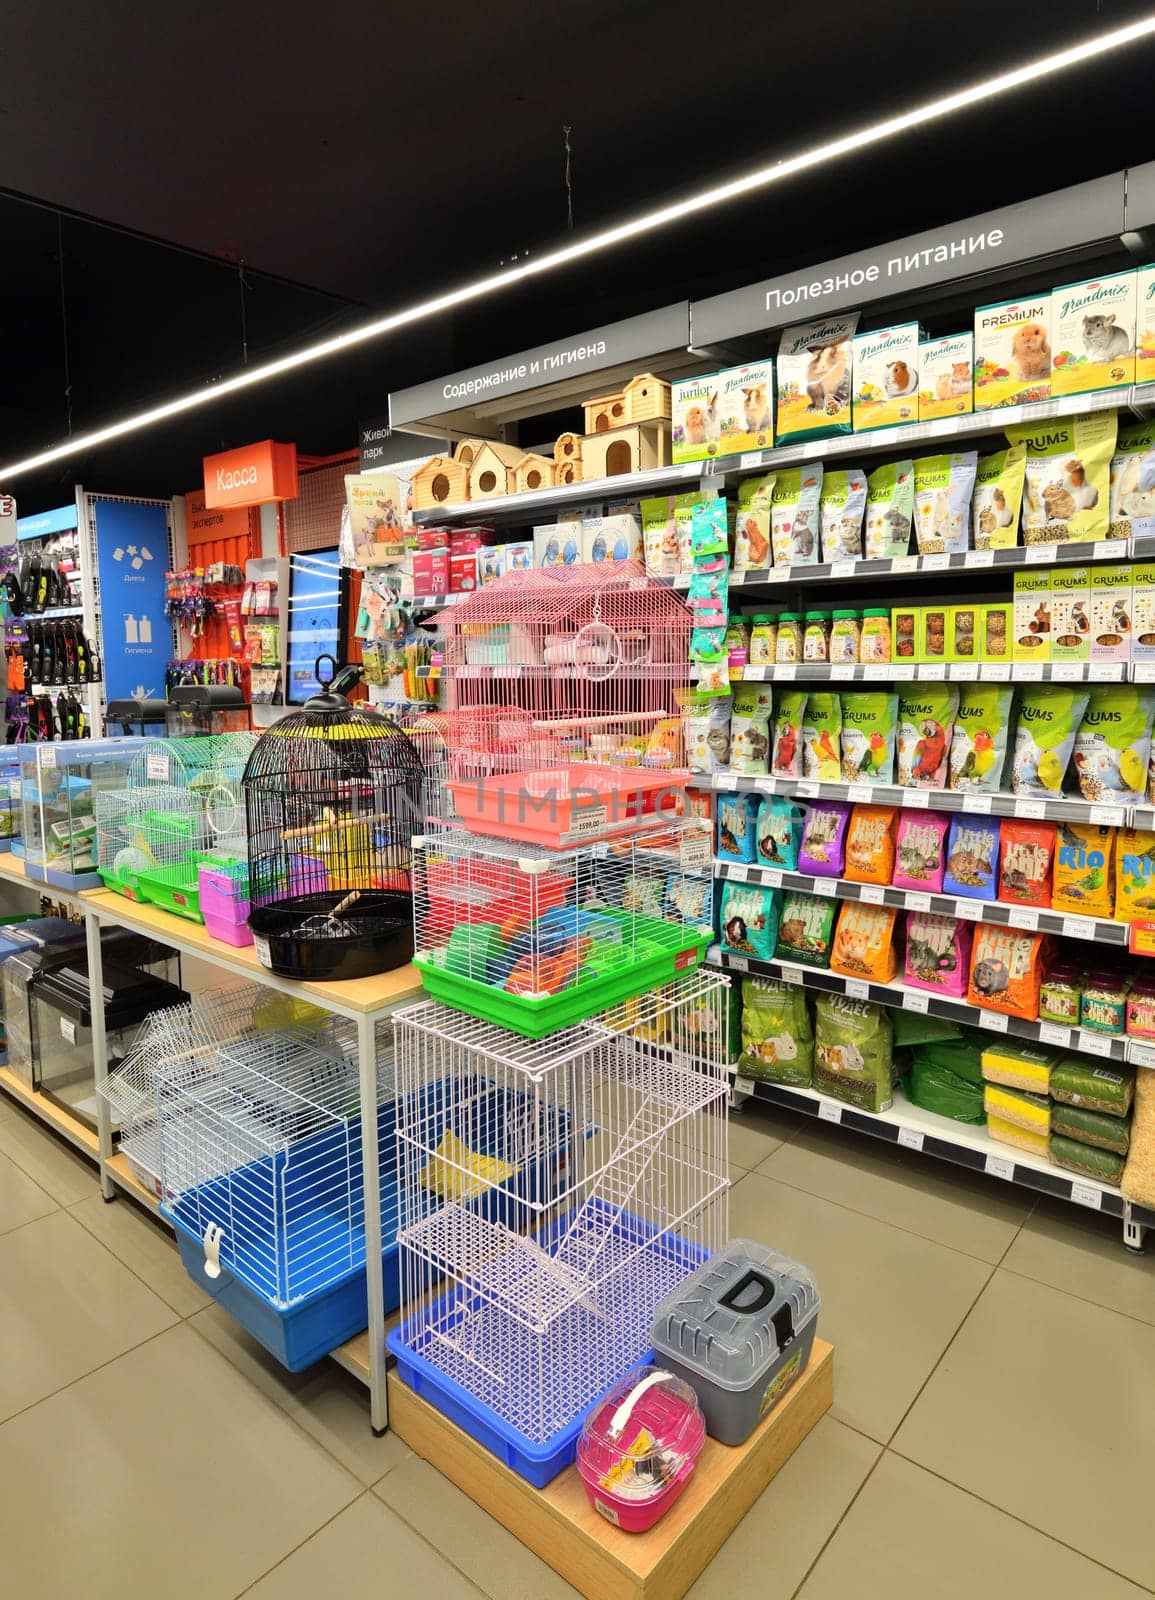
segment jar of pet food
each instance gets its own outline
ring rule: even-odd
[[[854,610],[834,610],[829,645],[829,659],[832,664],[857,664],[860,656],[860,628],[859,613]]]
[[[731,681],[742,681],[749,654],[750,630],[748,624],[742,618],[732,618],[726,629],[724,639],[724,647],[728,653],[728,672]]]
[[[1126,1025],[1128,988],[1125,978],[1120,974],[1112,972],[1099,972],[1091,975],[1083,992],[1080,1009],[1080,1026],[1091,1031],[1109,1034],[1122,1034]]]
[[[754,614],[751,633],[748,660],[751,665],[766,665],[774,662],[777,633],[774,617],[770,614]]]
[[[831,614],[826,611],[815,610],[806,612],[803,639],[803,660],[810,664],[828,664],[831,630]]]
[[[777,664],[794,664],[803,660],[802,617],[800,613],[784,612],[779,615],[775,652],[775,660]]]
[[[860,650],[859,657],[862,663],[874,663],[887,664],[891,663],[892,636],[889,610],[881,608],[868,608],[863,612],[860,633]]]
[[[1072,963],[1063,963],[1054,967],[1040,987],[1039,1020],[1075,1027],[1079,1025],[1082,996],[1082,979],[1080,969]]]
[[[1140,976],[1133,985],[1126,1001],[1126,1033],[1131,1036],[1155,1041],[1155,979]]]

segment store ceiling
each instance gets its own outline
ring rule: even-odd
[[[573,219],[579,233],[1146,13],[1149,0],[950,0],[930,8],[921,0],[717,12],[698,0],[589,0],[565,6],[510,0],[498,9],[409,7],[400,15],[358,0],[268,8],[211,1],[176,9],[111,0],[90,14],[27,7],[5,37],[0,97],[0,187],[137,232],[138,239],[84,223],[1,198],[0,438],[4,454],[59,438],[67,428],[60,266],[62,244],[72,422],[78,429],[238,366],[245,335],[251,360],[439,285],[456,282],[563,239],[568,226],[563,125],[571,126]],[[496,303],[346,364],[182,424],[31,487],[52,498],[62,477],[127,470],[137,493],[194,466],[202,449],[276,432],[318,452],[351,442],[357,417],[381,412],[386,390],[700,289],[728,286],[1155,157],[1148,93],[1155,49],[1146,46],[801,180],[577,272],[505,295]]]

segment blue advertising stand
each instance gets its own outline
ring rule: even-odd
[[[141,691],[150,696],[164,697],[166,666],[173,653],[173,629],[164,612],[169,543],[166,509],[163,505],[94,499],[93,506],[95,520],[99,601],[103,636],[106,694],[108,700],[131,698]]]

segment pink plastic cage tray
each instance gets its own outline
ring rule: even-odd
[[[461,822],[469,832],[558,848],[658,826],[678,814],[683,804],[687,775],[668,772],[581,762],[484,778],[448,778],[445,783]]]

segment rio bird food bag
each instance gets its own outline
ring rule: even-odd
[[[1004,819],[1001,825],[1000,871],[998,900],[1012,904],[1047,907],[1051,904],[1052,871],[1056,844],[1056,824],[1047,822],[1029,822],[1016,819]]]
[[[1037,1019],[1043,967],[1049,944],[1045,935],[983,923],[977,925],[972,950],[970,976],[967,997],[969,1004],[1029,1020]]]
[[[973,928],[968,921],[927,913],[910,912],[906,921],[906,942],[903,981],[906,985],[961,999],[966,990]]]
[[[1026,489],[1022,523],[1024,544],[1047,544],[1071,541],[1095,541],[1107,537],[1109,523],[1110,467],[1116,444],[1117,414],[1113,411],[1099,411],[1086,416],[1007,428],[1007,436],[1012,445],[1022,444],[1026,451]]]
[[[851,881],[885,885],[891,882],[895,858],[898,811],[895,807],[858,804],[852,811],[846,837],[845,865],[844,876]]]
[[[842,902],[831,953],[830,969],[845,976],[861,978],[880,983],[890,983],[896,970],[896,956],[894,948],[894,930],[897,908],[854,901]]]
[[[895,868],[892,881],[895,887],[917,891],[941,892],[943,884],[945,840],[950,820],[947,816],[929,812],[905,810],[900,813],[897,838]]]
[[[1075,744],[1076,735],[1088,703],[1088,693],[1053,684],[1025,687],[1021,693],[1012,760],[1011,787],[1016,795],[1054,796],[1060,793]]]
[[[777,369],[777,431],[779,443],[803,441],[851,431],[853,339],[860,315],[855,312],[785,329],[780,341]]]
[[[1116,838],[1115,920],[1126,922],[1138,920],[1155,920],[1155,832],[1125,827],[1114,830]]]
[[[995,794],[1001,787],[1007,754],[1013,697],[1013,689],[995,684],[974,684],[962,686],[953,731],[950,758],[950,789]]]
[[[946,785],[954,723],[960,694],[956,684],[911,684],[900,693],[899,705],[898,748],[898,784],[904,787],[943,789]]]
[[[1114,828],[1085,823],[1058,823],[1057,828],[1057,848],[1053,866],[1052,908],[1065,913],[1112,918],[1114,911],[1113,856]]]
[[[1081,793],[1088,802],[1139,804],[1145,799],[1155,705],[1155,691],[1132,684],[1093,685],[1075,740],[1074,757]]]

